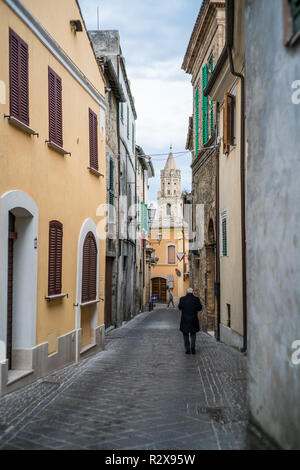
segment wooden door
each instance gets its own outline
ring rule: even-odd
[[[112,325],[112,276],[113,258],[107,257],[106,260],[106,264],[105,285],[105,328],[107,328]]]
[[[14,240],[16,239],[15,226],[15,216],[9,211],[9,219],[8,242],[8,267],[7,290],[7,351],[8,365],[8,369],[11,369],[12,365],[12,331],[13,309],[13,266],[14,244]]]
[[[208,330],[213,331],[216,329],[217,324],[216,320],[215,305],[215,258],[214,247],[208,246],[206,254],[206,299],[208,322]]]
[[[158,302],[166,302],[166,280],[162,278],[153,278],[152,281],[152,295],[156,295],[158,300]]]

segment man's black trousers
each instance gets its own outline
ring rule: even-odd
[[[185,349],[189,351],[195,349],[196,337],[196,333],[192,334],[186,333],[188,334],[185,334],[183,333]]]

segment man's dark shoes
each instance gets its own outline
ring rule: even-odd
[[[186,349],[186,354],[191,354],[191,353],[190,349]]]
[[[194,349],[193,347],[191,351],[194,356],[196,353],[195,347]]]

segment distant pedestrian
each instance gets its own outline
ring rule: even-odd
[[[170,305],[171,302],[173,306],[174,309],[175,307],[173,298],[173,294],[171,289],[169,293],[169,297],[168,308]]]
[[[186,296],[180,298],[180,301],[178,307],[182,312],[180,326],[180,331],[182,331],[184,339],[184,343],[186,351],[186,354],[195,354],[196,352],[195,348],[196,340],[196,333],[200,331],[198,315],[198,311],[202,311],[202,306],[199,298],[193,295],[193,289],[188,287]]]

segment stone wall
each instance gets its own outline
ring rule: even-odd
[[[300,448],[300,365],[292,362],[294,340],[300,340],[300,257],[299,242],[300,226],[299,183],[300,179],[299,142],[300,104],[292,103],[293,82],[300,79],[300,44],[286,49],[283,44],[282,0],[272,0],[272,8],[266,8],[266,2],[259,0],[246,0],[247,125],[248,154],[247,177],[247,248],[249,391],[251,418],[284,449]]]

